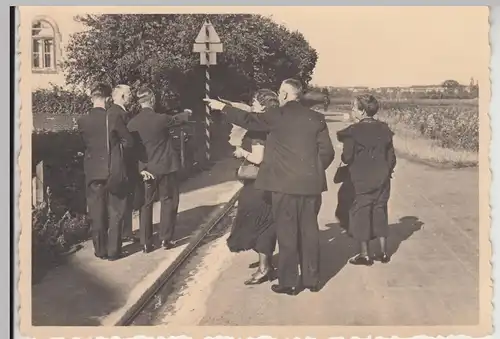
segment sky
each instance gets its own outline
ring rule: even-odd
[[[313,76],[312,83],[318,85],[345,86],[399,86],[439,84],[448,79],[453,79],[469,85],[470,77],[483,78],[489,62],[488,39],[488,9],[484,7],[369,7],[362,6],[340,7],[311,7],[299,8],[285,7],[265,11],[263,7],[259,10],[290,29],[300,31],[320,55]]]

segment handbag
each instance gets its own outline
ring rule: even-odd
[[[255,180],[257,177],[259,169],[259,167],[253,164],[246,160],[245,159],[238,169],[237,174],[238,179],[243,180]]]
[[[342,162],[341,162],[338,167],[335,174],[333,179],[334,183],[341,183],[346,181],[349,177],[349,170],[348,165],[342,165]]]
[[[112,149],[111,147],[110,142],[109,127],[109,115],[110,114],[106,113],[106,138],[107,144],[106,144],[108,156],[108,165],[109,173],[108,178],[106,183],[106,187],[107,191],[113,194],[118,195],[126,192],[126,188],[128,180],[126,169],[126,165],[124,161],[123,147],[121,143],[117,143]]]

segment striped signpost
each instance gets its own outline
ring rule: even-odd
[[[212,24],[207,20],[203,25],[195,41],[193,48],[193,52],[200,54],[200,65],[205,66],[205,97],[210,98],[210,87],[211,83],[210,74],[210,66],[217,64],[216,56],[223,51],[223,45]],[[206,136],[205,140],[206,160],[210,162],[210,157],[211,153],[210,148],[211,141],[210,130],[210,126],[211,122],[210,117],[210,107],[206,104],[205,127]]]

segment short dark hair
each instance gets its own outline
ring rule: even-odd
[[[283,81],[283,84],[286,84],[290,86],[296,90],[298,94],[302,94],[303,90],[303,87],[302,82],[296,79],[291,78]]]
[[[265,109],[276,107],[280,106],[278,95],[273,91],[269,89],[260,89],[254,94],[253,98],[259,102]]]
[[[139,88],[136,94],[139,103],[144,103],[150,101],[155,95],[153,91],[149,87],[145,86]]]
[[[90,92],[90,96],[93,98],[102,98],[104,99],[110,97],[112,92],[111,86],[105,83],[99,82],[101,83],[97,83],[92,86]]]
[[[365,111],[367,115],[371,117],[375,115],[379,110],[380,106],[378,101],[373,95],[369,94],[365,94],[357,96],[356,96],[354,101],[354,105],[356,105],[356,108],[362,111]]]

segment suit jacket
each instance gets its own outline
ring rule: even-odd
[[[124,160],[126,167],[126,171],[130,185],[130,189],[133,190],[133,186],[137,181],[141,179],[138,170],[138,165],[137,160],[132,153],[133,150],[130,148],[124,150]],[[131,118],[131,114],[119,105],[115,104],[112,104],[107,111],[114,115],[120,115],[124,122],[126,126]]]
[[[109,169],[108,165],[109,159],[106,135],[106,115],[108,115],[110,150],[114,148],[120,142],[126,148],[133,147],[133,139],[131,135],[128,131],[121,115],[113,111],[109,112],[102,108],[92,108],[88,115],[84,116],[78,120],[78,128],[82,136],[85,147],[84,168],[87,183],[97,180],[106,180],[109,175]]]
[[[132,118],[128,124],[128,128],[134,138],[136,145],[134,153],[138,162],[139,171],[146,170],[156,176],[167,174],[180,170],[180,160],[178,155],[174,148],[172,139],[168,129],[180,123],[174,118],[166,114],[158,114],[151,108],[142,108],[139,113]]]
[[[124,121],[127,125],[131,118],[131,114],[119,105],[113,103],[108,109],[108,112],[112,111],[122,116],[122,117]]]
[[[366,118],[357,123],[353,124],[342,130],[337,132],[337,138],[344,144],[343,148],[342,161],[347,164],[354,187],[357,194],[369,193],[376,190],[381,187],[389,180],[396,165],[396,159],[393,144],[393,133],[386,123],[370,118]]]
[[[263,113],[252,113],[227,105],[223,110],[229,122],[249,130],[268,132],[264,154],[264,159],[260,167],[255,185],[257,189],[288,194],[301,195],[317,195],[327,190],[325,171],[334,159],[334,150],[326,123],[323,115],[303,106],[298,102],[292,101],[279,108],[272,108]]]

